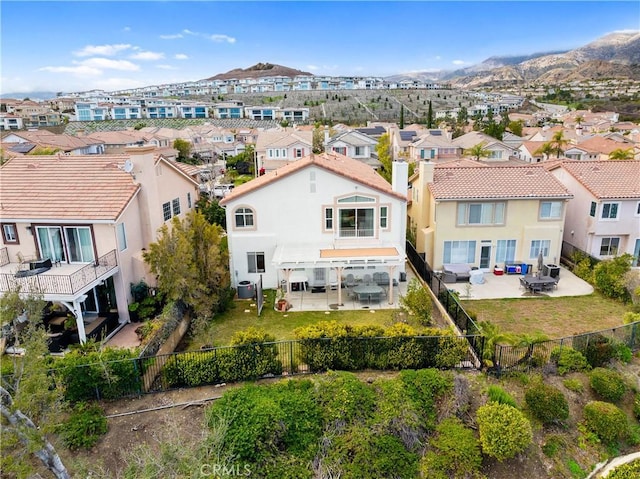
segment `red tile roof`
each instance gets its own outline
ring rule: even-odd
[[[494,167],[487,168],[469,167],[440,167],[434,169],[434,182],[428,185],[436,200],[473,199],[543,198],[572,198],[571,194],[556,177],[540,166],[528,166]]]
[[[274,171],[265,174],[237,187],[219,203],[223,205],[250,192],[271,184],[282,178],[293,174],[309,166],[316,166],[383,192],[405,200],[404,196],[393,191],[391,185],[385,180],[372,168],[364,163],[336,153],[322,153],[320,154],[313,154],[293,162]]]
[[[140,187],[129,174],[121,170],[117,165],[123,165],[127,155],[99,156],[95,155],[81,156],[59,156],[28,156],[13,158],[0,168],[0,216],[5,219],[47,220],[51,219],[84,221],[89,220],[100,220],[115,221]]]
[[[640,198],[640,161],[630,160],[609,160],[605,161],[566,161],[561,164],[572,176],[597,198],[605,199],[622,198]]]

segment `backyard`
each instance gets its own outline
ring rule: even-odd
[[[540,333],[552,338],[559,338],[587,332],[613,328],[622,325],[622,317],[628,309],[625,305],[604,297],[598,293],[584,296],[558,297],[515,298],[461,301],[462,306],[478,321],[489,321],[499,326],[503,332],[518,334],[524,333],[531,334]],[[207,331],[192,340],[184,349],[194,350],[206,346],[218,346],[229,345],[234,332],[251,327],[262,328],[279,340],[294,339],[294,329],[323,321],[333,321],[354,325],[370,324],[387,327],[399,321],[407,323],[418,331],[422,328],[417,318],[395,309],[328,311],[279,312],[273,309],[273,291],[266,291],[267,296],[262,314],[258,318],[255,300],[236,300],[230,309],[212,320]],[[449,326],[434,307],[432,320],[433,326],[445,328]]]

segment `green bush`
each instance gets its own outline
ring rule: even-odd
[[[454,382],[453,377],[451,373],[447,371],[441,371],[434,369],[422,369],[420,370],[404,370],[400,372],[399,379],[403,382],[406,393],[411,399],[414,404],[417,404],[423,415],[424,425],[429,431],[434,430],[437,420],[437,415],[436,404],[439,399],[447,396],[453,394]]]
[[[610,338],[598,333],[594,334],[587,334],[574,338],[573,342],[575,349],[579,351],[584,355],[591,367],[599,367],[607,365],[615,356],[616,352],[616,348],[613,342]]]
[[[584,391],[584,386],[582,382],[578,379],[567,379],[563,381],[563,385],[569,390],[578,393],[583,393]]]
[[[553,386],[544,384],[542,381],[536,381],[525,393],[525,401],[529,409],[535,417],[545,424],[550,424],[560,422],[566,420],[569,416],[569,406],[565,397],[561,391]]]
[[[141,372],[136,359],[136,352],[132,350],[110,348],[106,348],[101,351],[87,351],[80,349],[73,350],[63,357],[55,359],[52,372],[58,387],[63,387],[65,399],[73,403],[93,399],[118,399],[126,396],[139,395],[141,391]]]
[[[558,374],[563,375],[572,372],[580,372],[589,370],[591,367],[584,355],[580,352],[570,347],[564,346],[562,347],[555,347],[551,353],[551,361],[556,364],[557,368]]]
[[[426,326],[431,324],[433,306],[431,297],[426,288],[420,282],[420,281],[414,278],[409,282],[406,295],[400,297],[400,303],[401,309],[418,318],[420,323]]]
[[[447,418],[436,427],[436,436],[429,441],[430,450],[423,456],[421,467],[423,477],[431,479],[447,479],[451,477],[469,477],[479,473],[482,463],[482,457],[478,440],[472,430],[464,426],[458,418]]]
[[[351,326],[333,321],[320,323],[295,330],[296,337],[300,340],[301,352],[301,362],[307,364],[312,371],[379,369],[397,369],[435,367],[449,368],[458,364],[466,358],[468,345],[464,338],[458,338],[450,331],[431,329],[425,331],[423,336],[417,336],[415,330],[406,324],[398,323],[384,330],[373,326]]]
[[[108,430],[107,420],[103,410],[98,404],[80,402],[75,405],[71,414],[67,421],[59,425],[57,430],[66,448],[73,450],[83,448],[88,449],[94,446],[98,441]]]
[[[561,436],[557,435],[550,435],[546,437],[544,442],[542,446],[542,450],[545,455],[550,458],[555,456],[559,450],[566,446],[565,440]]]
[[[492,385],[488,387],[487,393],[490,401],[509,405],[517,409],[519,407],[514,398],[500,386]]]
[[[636,418],[640,421],[640,392],[636,394],[634,400],[633,408],[633,412]]]
[[[623,397],[627,389],[621,374],[613,370],[602,368],[595,368],[590,374],[590,386],[600,398],[608,401],[617,402]]]
[[[492,402],[478,408],[476,417],[479,430],[481,447],[484,453],[501,461],[508,459],[525,450],[532,441],[532,433],[531,424],[521,411],[505,404]]]
[[[375,405],[375,393],[369,386],[363,383],[352,373],[342,372],[330,372],[320,379],[316,391],[316,399],[322,410],[325,427],[333,427],[340,429],[351,423],[364,420],[370,418],[373,413]]]
[[[623,324],[627,325],[636,322],[640,322],[640,312],[627,311],[623,316]]]
[[[633,258],[634,257],[626,252],[625,254],[599,262],[594,268],[593,273],[594,282],[596,287],[604,296],[626,302],[630,301],[631,297],[629,292],[626,287],[624,278],[626,273],[630,270]]]
[[[607,475],[607,479],[637,479],[640,475],[640,460],[637,459],[633,461],[622,465],[617,467]]]
[[[600,440],[609,445],[614,445],[621,439],[626,437],[628,430],[628,424],[626,415],[623,411],[613,404],[607,402],[597,401],[591,401],[585,405],[583,413],[584,413],[585,424],[588,430],[592,431]]]

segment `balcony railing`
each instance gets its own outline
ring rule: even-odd
[[[18,277],[14,274],[0,273],[0,292],[12,290],[19,288],[22,293],[55,294],[73,296],[91,283],[98,279],[106,276],[109,272],[117,267],[117,259],[115,249],[95,260],[68,274],[54,274],[57,269],[53,268],[43,273],[30,276]],[[3,260],[3,253],[0,249],[0,264]]]
[[[341,227],[339,231],[339,237],[342,238],[368,237],[374,237],[375,233],[375,229],[356,228]]]

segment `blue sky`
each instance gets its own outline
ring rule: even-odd
[[[640,1],[588,1],[552,2],[532,1],[407,2],[361,1],[356,2],[334,1],[225,2],[209,1],[114,1],[106,2],[48,1],[40,2],[3,0],[0,5],[1,23],[1,76],[0,93],[39,91],[81,91],[96,88],[107,90],[202,79],[236,68],[245,68],[259,62],[275,63],[321,75],[358,75],[384,76],[418,70],[451,70],[475,64],[495,55],[517,55],[579,47],[613,31],[638,29],[640,25]]]

